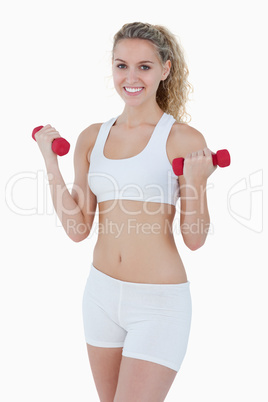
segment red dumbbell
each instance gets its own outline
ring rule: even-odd
[[[229,166],[231,161],[230,159],[230,155],[227,149],[223,149],[216,152],[216,154],[212,154],[212,162],[214,166],[218,165],[220,167],[225,167]],[[172,163],[172,167],[175,174],[175,175],[179,176],[183,174],[183,172],[184,158],[175,158]]]
[[[70,148],[70,143],[65,139],[61,137],[53,140],[52,145],[52,151],[57,154],[57,155],[62,156],[68,153]],[[35,135],[36,133],[43,128],[43,126],[39,126],[35,128],[34,129],[32,133],[32,137],[36,142]]]

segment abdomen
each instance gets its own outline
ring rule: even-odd
[[[120,200],[116,203],[116,205],[114,200],[104,202],[99,204],[99,233],[93,256],[93,264],[96,268],[110,276],[124,281],[144,283],[182,283],[187,281],[186,274],[173,237],[172,228],[172,224],[176,211],[174,206],[169,204],[147,203],[132,201]]]

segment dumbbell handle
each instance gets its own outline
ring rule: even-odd
[[[214,166],[218,165],[220,167],[225,167],[229,166],[231,161],[230,159],[230,155],[227,149],[223,149],[216,152],[216,154],[212,154],[212,162]],[[178,176],[183,175],[183,172],[184,158],[175,158],[172,163],[173,170],[176,176],[177,175]]]
[[[68,153],[70,148],[70,143],[65,139],[61,137],[53,140],[52,145],[52,151],[57,154],[57,155],[62,156]],[[36,142],[35,135],[36,133],[43,128],[43,126],[39,126],[35,128],[34,129],[32,133],[32,137]]]

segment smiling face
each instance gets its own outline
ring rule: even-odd
[[[114,50],[113,61],[113,77],[115,89],[128,106],[137,106],[142,104],[145,102],[156,102],[156,94],[160,81],[166,78],[170,69],[170,61],[166,61],[164,68],[160,61],[154,45],[149,40],[135,39],[124,39],[118,42]]]

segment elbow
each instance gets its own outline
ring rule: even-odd
[[[74,242],[76,243],[80,243],[81,242],[87,238],[90,232],[88,231],[80,234],[76,234],[71,236],[69,234],[70,239]]]
[[[86,239],[90,233],[90,229],[84,225],[80,226],[78,224],[78,226],[70,228],[66,232],[68,236],[73,242],[78,243]]]
[[[196,239],[188,238],[183,237],[184,242],[187,247],[192,251],[195,251],[199,249],[203,246],[205,242],[205,238]]]
[[[71,237],[69,236],[72,241],[76,243],[79,243],[85,239],[85,237]]]
[[[202,247],[204,243],[203,244],[199,243],[189,243],[191,244],[186,244],[187,246],[191,251],[195,251],[201,248]]]
[[[191,230],[189,230],[188,226],[185,224],[181,226],[181,233],[185,244],[191,251],[195,251],[201,248],[205,243],[207,236],[209,228],[209,222],[205,222],[202,227],[197,227],[196,229],[196,224],[191,225]]]

